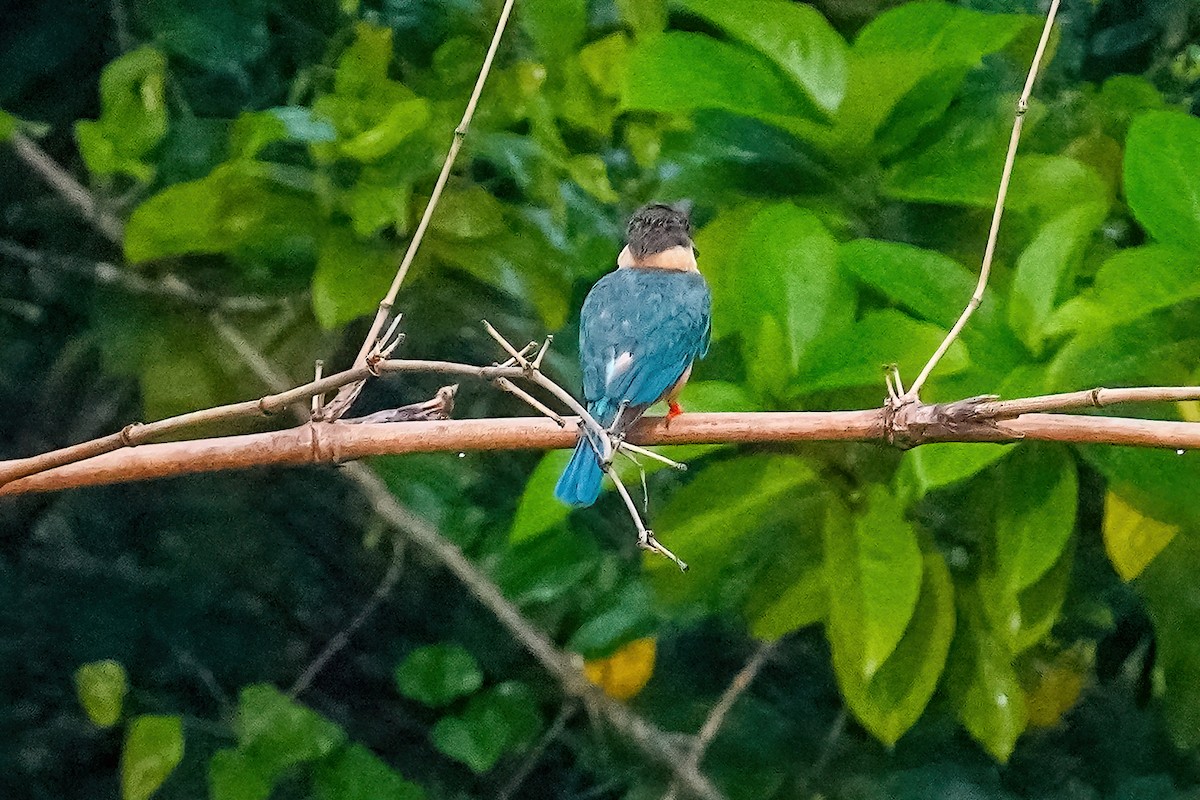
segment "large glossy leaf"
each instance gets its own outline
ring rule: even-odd
[[[173,185],[150,197],[135,209],[128,223],[124,245],[126,258],[134,263],[183,255],[208,253],[253,254],[290,264],[294,258],[302,261],[311,257],[314,233],[320,226],[315,199],[306,188],[295,188],[282,179],[286,173],[270,166],[244,161],[224,164],[202,179]]]
[[[879,486],[872,486],[868,492],[866,509],[855,519],[849,529],[840,524],[827,524],[825,533],[826,575],[829,585],[837,589],[831,593],[827,633],[834,649],[840,680],[868,684],[896,649],[914,614],[922,586],[923,561],[915,530],[903,516],[904,510],[898,499]],[[830,512],[835,518],[840,515],[836,509]]]
[[[800,394],[822,390],[883,384],[885,365],[898,364],[902,375],[915,376],[946,335],[939,326],[917,321],[897,310],[884,310],[867,313],[844,333],[823,338],[816,343],[806,357],[793,384],[793,391]],[[938,375],[951,375],[966,369],[969,363],[966,346],[956,340],[938,366]]]
[[[769,121],[778,121],[788,117],[813,118],[817,113],[805,96],[794,90],[766,58],[735,45],[722,42],[707,36],[689,33],[669,33],[640,42],[631,54],[622,101],[624,108],[676,114],[703,109],[721,109]]]
[[[847,704],[856,717],[871,734],[885,744],[892,745],[917,721],[934,693],[944,668],[955,628],[954,589],[949,573],[940,555],[932,552],[923,557],[919,598],[913,611],[910,623],[889,659],[869,678],[864,676],[859,659],[861,647],[852,640],[861,633],[845,625],[849,620],[842,618],[842,604],[837,599],[842,592],[833,592],[829,628],[835,675]]]
[[[315,317],[324,328],[332,329],[375,310],[390,284],[400,260],[396,251],[375,241],[363,240],[352,234],[350,230],[329,226],[321,232],[318,247],[317,267],[312,280],[312,306]]]
[[[1005,499],[999,506],[996,527],[995,573],[998,584],[1004,591],[1016,594],[1034,585],[1059,561],[1074,530],[1078,500],[1078,481],[1074,461],[1064,448],[1051,446],[1025,445],[1007,462],[1002,480]]]
[[[905,452],[903,459],[904,465],[914,479],[921,494],[957,483],[975,475],[1012,452],[1012,445],[977,443],[942,443],[925,445]]]
[[[1058,619],[1068,590],[1075,553],[1075,540],[1072,538],[1050,570],[1031,586],[1015,594],[1009,592],[994,572],[986,571],[979,576],[979,592],[988,599],[984,607],[994,634],[1011,653],[1020,654],[1042,641],[1051,631]]]
[[[948,328],[956,321],[975,286],[977,278],[958,262],[938,252],[901,243],[858,238],[839,247],[840,263],[864,283],[924,319]]]
[[[1137,384],[1164,385],[1176,384],[1194,365],[1200,353],[1200,332],[1188,317],[1159,312],[1118,326],[1082,330],[1060,348],[1046,369],[1044,389],[1048,391],[1068,391],[1107,385]]]
[[[683,0],[684,7],[719,26],[731,35],[774,61],[821,108],[828,112],[836,111],[845,92],[847,44],[818,11],[812,7],[783,0],[751,0],[734,4],[716,0]]]
[[[1012,656],[1005,646],[993,636],[980,606],[981,600],[974,592],[959,593],[957,626],[947,666],[946,687],[959,719],[970,734],[999,762],[1007,762],[1019,737],[1029,723],[1024,693],[1012,663]]]
[[[846,100],[839,112],[838,126],[844,141],[864,148],[883,129],[877,145],[885,152],[895,152],[906,146],[923,128],[940,118],[970,69],[978,65],[983,56],[1006,46],[1029,22],[1029,18],[1011,15],[985,14],[939,2],[908,3],[879,15],[861,31],[852,48]]]
[[[1195,251],[1166,245],[1147,245],[1116,252],[1101,265],[1091,289],[1064,304],[1048,322],[1049,332],[1064,332],[1093,330],[1119,325],[1137,320],[1153,312],[1200,296],[1200,256]]]
[[[128,726],[121,755],[121,790],[123,800],[148,800],[174,770],[183,758],[184,744],[182,719],[178,716],[144,715],[133,719]]]
[[[1093,234],[1105,217],[1105,204],[1089,202],[1067,210],[1043,225],[1019,257],[1009,293],[1008,314],[1010,327],[1032,352],[1040,352],[1044,341],[1047,322],[1064,291],[1071,283]]]
[[[1195,634],[1200,628],[1200,585],[1195,578],[1200,572],[1200,542],[1194,536],[1178,536],[1146,569],[1134,585],[1145,600],[1154,627],[1156,648],[1155,666],[1162,674],[1161,706],[1174,740],[1181,748],[1193,748],[1200,744],[1200,638]]]
[[[702,470],[654,516],[654,527],[660,539],[693,567],[684,581],[671,563],[658,557],[646,561],[658,598],[672,608],[697,604],[714,609],[725,607],[744,592],[757,573],[746,566],[744,559],[751,554],[761,554],[764,544],[753,536],[768,519],[772,519],[796,499],[801,488],[815,481],[816,475],[807,460],[796,456],[763,454],[742,456],[713,464]]]
[[[713,290],[715,314],[722,316],[722,332],[735,331],[741,333],[747,363],[758,361],[778,373],[778,383],[785,383],[814,341],[820,336],[832,337],[849,326],[853,318],[854,295],[838,267],[836,240],[813,214],[790,204],[781,203],[760,209],[738,232],[732,255],[720,254],[712,268],[705,264]],[[763,350],[763,318],[772,319],[780,346]],[[776,351],[781,358],[769,357]]]
[[[1138,221],[1160,242],[1190,249],[1194,252],[1200,245],[1200,176],[1194,167],[1200,160],[1200,121],[1189,115],[1169,112],[1149,112],[1137,118],[1130,128],[1126,144],[1125,189],[1130,207]]]
[[[1108,487],[1141,513],[1169,524],[1177,524],[1195,530],[1200,529],[1200,504],[1195,503],[1196,487],[1200,485],[1200,454],[1195,451],[1181,451],[1111,446],[1088,446],[1080,449],[1084,456],[1108,481]]]

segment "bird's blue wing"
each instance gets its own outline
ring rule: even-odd
[[[624,268],[606,276],[595,285],[585,301],[581,315],[580,346],[585,398],[594,405],[600,416],[610,418],[622,402],[639,411],[660,398],[680,378],[693,360],[707,351],[711,313],[711,296],[700,273],[649,269]]]

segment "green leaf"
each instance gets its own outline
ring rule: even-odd
[[[994,633],[1011,653],[1020,654],[1042,641],[1051,631],[1058,619],[1068,590],[1074,558],[1075,541],[1073,536],[1052,568],[1033,585],[1016,594],[1010,593],[993,572],[984,572],[979,577],[979,588],[981,595],[989,599],[984,607]]]
[[[16,132],[18,124],[18,119],[13,115],[0,109],[0,143],[7,142],[10,137]]]
[[[794,573],[787,584],[778,589],[773,585],[769,587],[771,600],[764,608],[754,610],[747,614],[750,619],[750,632],[752,636],[765,641],[773,641],[798,629],[822,621],[829,609],[829,590],[823,560],[821,556],[821,540],[818,536],[797,536],[796,539],[810,546],[793,565],[799,568],[790,571]],[[770,582],[770,573],[756,581],[756,588]]]
[[[867,313],[845,333],[819,340],[806,357],[793,384],[793,391],[800,394],[822,390],[883,384],[884,366],[897,363],[903,375],[916,375],[930,355],[944,339],[945,332],[937,326],[917,321],[899,311],[885,310]],[[952,375],[966,369],[969,363],[966,346],[956,340],[938,366],[938,376]]]
[[[1200,744],[1200,638],[1195,634],[1200,628],[1200,589],[1195,576],[1200,573],[1200,542],[1193,536],[1177,536],[1167,548],[1149,565],[1134,585],[1144,599],[1154,628],[1156,649],[1155,666],[1162,674],[1161,706],[1172,738],[1180,748],[1191,749]]]
[[[584,35],[587,22],[587,0],[525,0],[516,15],[519,22],[539,50],[551,64],[559,64],[575,53]]]
[[[265,4],[245,2],[196,3],[185,0],[154,0],[146,4],[144,18],[154,37],[168,51],[218,73],[228,73],[249,81],[245,69],[266,54],[270,44]]]
[[[328,143],[336,140],[337,132],[330,122],[306,107],[290,106],[264,110],[243,112],[234,122],[230,136],[229,150],[235,155],[244,158],[254,158],[268,145],[281,141],[292,141],[306,143]]]
[[[859,633],[849,623],[856,614],[845,615],[849,609],[840,597],[841,591],[832,592],[827,634],[831,642],[834,671],[847,705],[867,730],[884,744],[891,746],[916,722],[932,697],[945,665],[955,627],[954,588],[948,571],[940,555],[932,553],[923,556],[919,596],[908,627],[888,660],[869,678],[864,676],[861,659],[862,643],[855,640]]]
[[[825,533],[826,573],[829,585],[837,589],[831,592],[827,635],[832,645],[840,682],[854,681],[856,685],[868,684],[896,649],[914,615],[922,585],[923,561],[915,530],[905,518],[901,503],[881,486],[873,485],[868,488],[866,509],[851,525],[828,524]]]
[[[962,306],[972,294],[977,278],[959,263],[940,253],[901,243],[864,239],[844,243],[839,250],[840,263],[864,283],[922,318],[948,328],[958,319]]]
[[[844,95],[847,76],[847,44],[815,8],[782,0],[748,0],[735,4],[714,0],[683,0],[684,7],[714,23],[735,38],[769,58],[803,90],[821,108],[828,112],[836,111]]]
[[[325,328],[332,329],[374,310],[389,287],[399,261],[396,252],[376,241],[363,241],[342,228],[325,227],[320,240],[317,265],[312,281],[312,306],[317,320]]]
[[[351,744],[316,765],[313,774],[314,793],[318,800],[424,800],[426,795],[422,788],[406,780],[366,748],[357,744]]]
[[[513,602],[522,605],[551,602],[562,598],[578,584],[594,573],[600,562],[600,554],[594,538],[560,530],[547,535],[538,536],[506,550],[495,570],[495,578],[500,587]]]
[[[487,693],[475,696],[462,715],[442,718],[434,727],[431,734],[434,745],[439,751],[464,764],[478,774],[487,773],[506,752],[525,749],[536,735],[541,723],[532,695],[523,684],[508,681]]]
[[[566,521],[571,512],[571,508],[555,499],[553,495],[554,487],[570,458],[571,451],[561,450],[548,453],[539,461],[527,481],[515,512],[508,539],[513,545],[535,537]]]
[[[397,686],[403,695],[432,707],[443,707],[458,698],[475,692],[482,685],[483,675],[475,659],[466,649],[457,644],[439,644],[419,648],[408,655],[398,667],[395,676]]]
[[[1130,128],[1127,140],[1124,178],[1126,195],[1131,209],[1141,225],[1160,242],[1189,249],[1193,252],[1200,246],[1200,178],[1194,166],[1200,162],[1200,121],[1187,114],[1155,111],[1137,117]]]
[[[1040,353],[1044,342],[1048,320],[1064,290],[1070,286],[1092,236],[1104,218],[1106,211],[1105,204],[1085,203],[1068,210],[1043,225],[1018,259],[1009,295],[1008,314],[1010,327],[1032,352]]]
[[[430,118],[429,102],[421,98],[414,98],[393,104],[370,125],[351,137],[339,142],[337,146],[340,153],[359,162],[374,162],[387,155],[408,138],[425,127]]]
[[[209,763],[209,783],[211,800],[267,800],[273,787],[274,776],[265,775],[260,766],[239,749],[223,749],[214,753]]]
[[[996,579],[1000,588],[1007,593],[1016,594],[1034,585],[1059,561],[1074,531],[1078,498],[1078,481],[1074,461],[1065,449],[1052,446],[1027,445],[1020,448],[1004,465],[1005,473],[1000,483],[1007,498],[999,504],[996,533]]]
[[[1047,323],[1048,333],[1059,333],[1102,329],[1137,320],[1153,312],[1184,301],[1200,298],[1200,258],[1192,251],[1165,245],[1148,245],[1118,251],[1100,266],[1091,289],[1065,303]]]
[[[223,253],[234,255],[258,255],[292,267],[293,261],[310,258],[314,239],[313,232],[320,227],[315,200],[310,192],[293,188],[278,181],[272,167],[249,161],[238,161],[221,165],[205,178],[170,186],[147,199],[135,209],[128,223],[124,244],[126,259],[135,263],[190,254]]]
[[[902,458],[902,462],[916,480],[921,494],[958,483],[975,475],[1006,456],[1013,448],[1009,445],[978,443],[937,443],[925,445],[906,451]]]
[[[719,256],[712,265],[706,260],[706,271],[713,289],[714,319],[725,320],[718,337],[732,331],[743,333],[747,363],[753,363],[756,358],[779,373],[777,380],[784,384],[818,337],[834,337],[852,324],[855,295],[838,268],[836,240],[814,215],[787,202],[763,207],[740,231],[734,256]],[[774,321],[785,360],[771,359],[766,352],[756,352],[764,316]]]
[[[656,619],[653,612],[653,599],[645,583],[635,579],[627,582],[611,597],[585,619],[570,638],[568,648],[588,659],[611,655],[616,648],[636,638],[650,634],[653,630]]]
[[[112,660],[103,660],[82,665],[76,670],[74,678],[78,700],[91,721],[99,727],[108,728],[115,724],[120,718],[124,699],[128,691],[128,681],[125,669],[119,662]]]
[[[256,684],[244,688],[240,694],[236,730],[239,748],[246,765],[270,785],[290,767],[327,756],[345,743],[345,734],[338,726],[288,697],[271,685]]]
[[[816,113],[804,96],[795,92],[776,71],[769,61],[758,55],[703,35],[688,33],[668,33],[638,43],[630,57],[622,103],[624,108],[674,114],[688,113],[700,109],[720,109],[761,119],[768,122],[790,117],[813,119]]]
[[[617,5],[623,17],[627,24],[639,38],[658,35],[666,28],[668,15],[666,0],[617,0]]]
[[[744,592],[756,574],[746,569],[742,556],[759,548],[749,546],[753,534],[769,515],[788,505],[801,489],[816,480],[816,473],[804,458],[779,454],[760,454],[737,457],[706,466],[684,487],[675,493],[656,516],[656,528],[664,543],[693,566],[686,580],[681,580],[677,569],[667,559],[653,558],[644,562],[659,600],[671,608],[697,603],[716,610],[726,609],[735,584],[741,584]]]
[[[123,55],[108,64],[101,73],[100,88],[101,115],[98,121],[84,120],[76,123],[75,133],[84,162],[92,173],[101,176],[124,174],[144,182],[153,178],[154,169],[145,159],[167,134],[168,112],[165,93],[166,57],[153,47],[141,47]]]
[[[924,127],[940,118],[969,72],[986,55],[1004,48],[1029,24],[1032,18],[1014,15],[987,14],[938,2],[905,3],[876,17],[859,33],[851,52],[846,97],[839,111],[838,127],[842,140],[853,148],[866,148],[878,136],[884,152],[896,152],[908,144]]]
[[[1044,391],[1071,391],[1086,387],[1138,384],[1174,384],[1193,367],[1200,352],[1200,332],[1187,318],[1160,312],[1118,326],[1082,330],[1058,350],[1046,371]]]
[[[1170,524],[1178,524],[1193,530],[1200,530],[1200,506],[1195,499],[1195,490],[1200,484],[1200,459],[1194,451],[1157,450],[1142,448],[1106,446],[1087,446],[1080,449],[1085,458],[1107,479],[1109,489],[1116,492],[1141,513]]]
[[[128,726],[121,756],[121,783],[123,800],[146,800],[153,795],[181,761],[184,753],[184,744],[182,720],[180,716],[154,715],[143,715],[134,718]]]
[[[504,228],[503,205],[480,186],[469,186],[445,191],[431,221],[431,228],[444,236],[456,239],[478,239],[499,233]]]
[[[973,738],[978,742],[999,762],[1007,763],[1018,738],[1026,729],[1028,718],[1024,692],[1012,664],[1012,655],[990,632],[980,606],[981,601],[976,593],[959,593],[958,622],[946,669],[946,688],[958,718]]]

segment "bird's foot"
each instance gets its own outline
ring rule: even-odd
[[[680,404],[674,401],[669,401],[668,406],[668,412],[666,416],[666,423],[669,427],[670,422],[677,417],[683,414],[684,410]]]

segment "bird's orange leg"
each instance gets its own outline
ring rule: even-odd
[[[668,402],[668,412],[666,416],[666,422],[668,426],[672,420],[684,413],[684,410],[680,404],[673,400]]]

